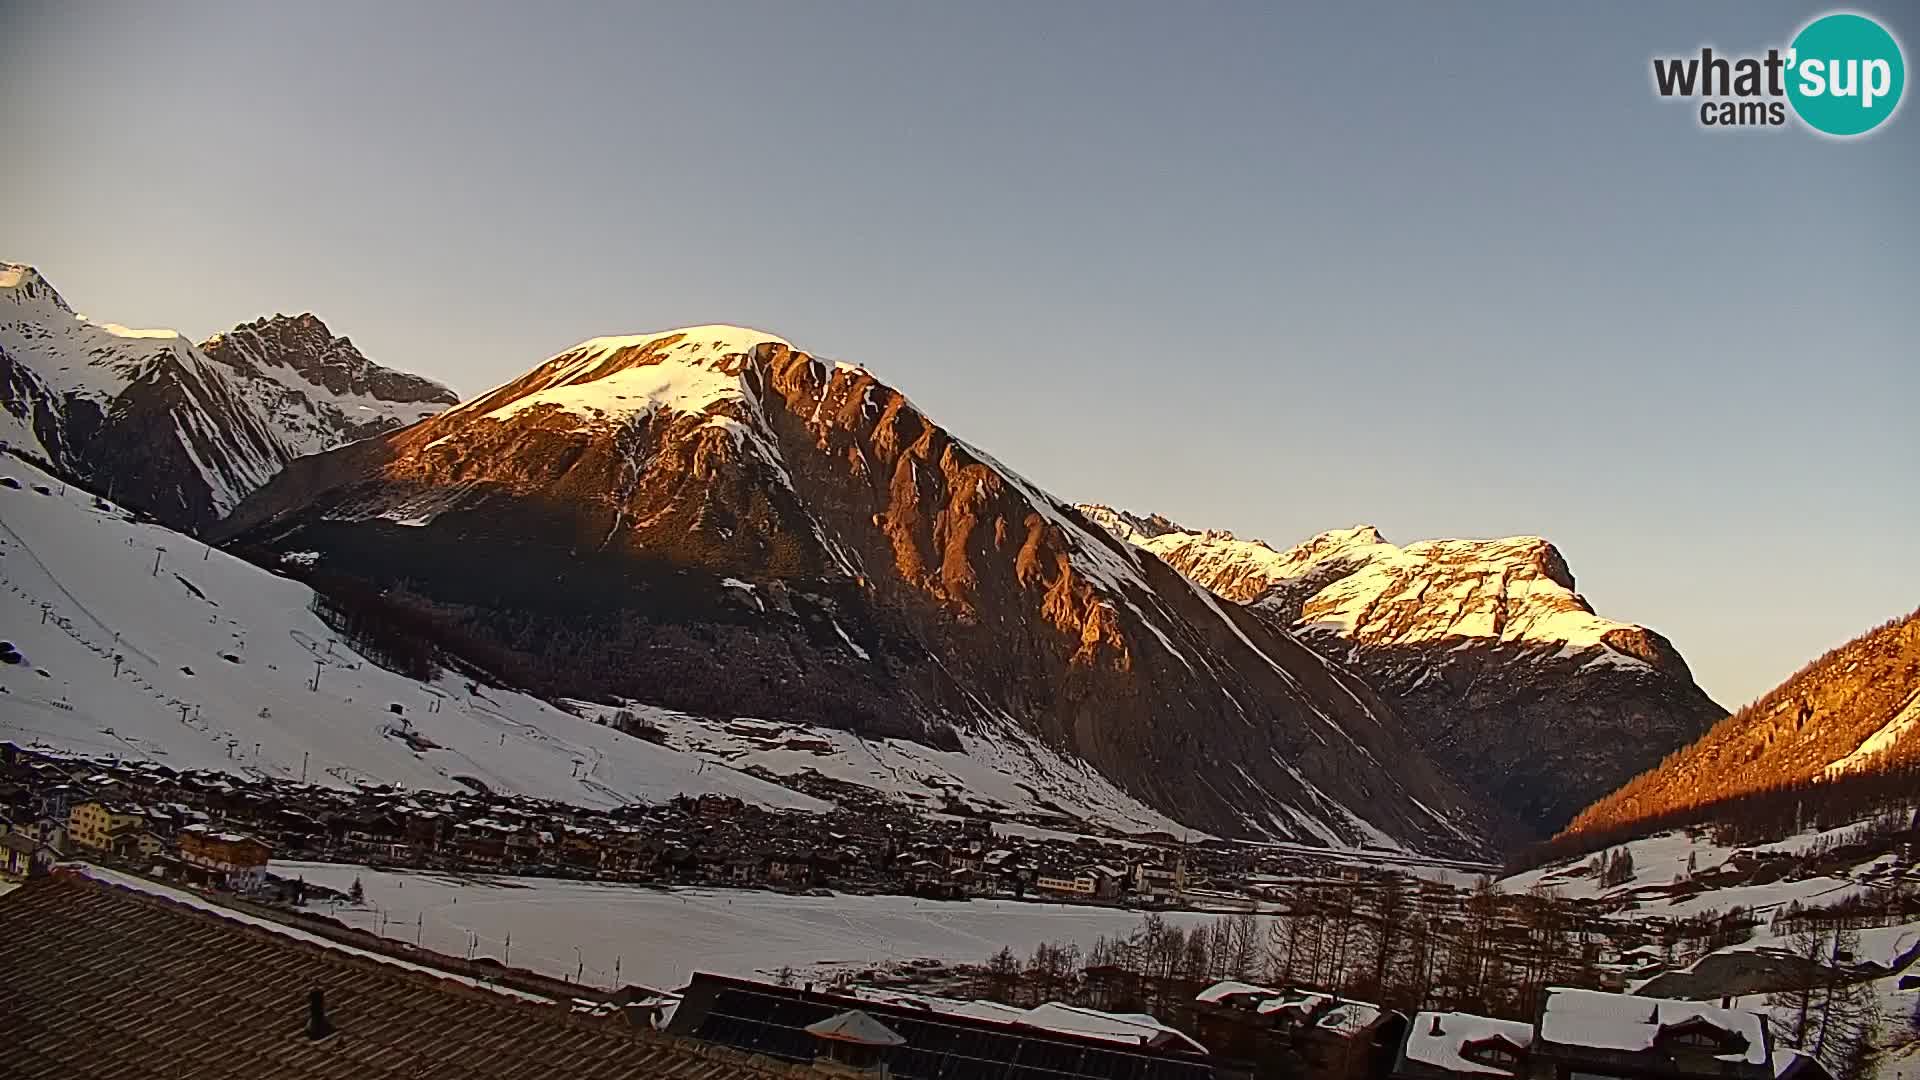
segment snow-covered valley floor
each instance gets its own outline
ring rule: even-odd
[[[314,904],[312,910],[354,926],[456,956],[466,956],[477,934],[475,953],[551,975],[609,987],[618,962],[620,981],[670,989],[683,984],[694,970],[765,977],[786,966],[805,974],[823,974],[925,957],[951,962],[980,962],[1005,945],[1023,957],[1042,941],[1073,941],[1085,947],[1102,935],[1124,935],[1139,923],[1139,911],[1001,900],[946,902],[899,896],[798,896],[750,890],[657,888],[539,878],[473,877],[379,870],[354,865],[275,861],[274,872],[345,892],[359,879],[366,899],[361,907]],[[1168,920],[1186,927],[1217,917],[1192,913],[1170,913]]]

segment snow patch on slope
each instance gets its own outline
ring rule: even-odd
[[[1192,832],[1123,792],[1085,763],[1057,754],[1011,723],[986,723],[959,733],[961,751],[943,751],[909,740],[864,738],[849,731],[753,718],[711,719],[635,703],[617,707],[574,701],[567,706],[583,715],[609,719],[623,709],[664,735],[668,746],[741,770],[757,769],[782,778],[813,772],[829,779],[859,785],[925,810],[944,810],[955,800],[978,809],[1008,814],[1066,815],[1126,833],[1163,832],[1173,835]]]
[[[1910,735],[1920,734],[1920,691],[1916,691],[1903,708],[1886,724],[1865,739],[1856,749],[1826,766],[1824,772],[1829,778],[1852,771],[1863,770],[1870,766],[1877,757],[1888,752]]]

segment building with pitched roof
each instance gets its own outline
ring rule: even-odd
[[[1705,1003],[1662,999],[1583,989],[1549,988],[1533,1024],[1453,1012],[1423,1012],[1414,1017],[1393,1068],[1393,1080],[1497,1080],[1501,1077],[1546,1080],[1774,1080],[1774,1056],[1766,1022],[1759,1014]]]
[[[888,1075],[905,1080],[945,1080],[990,1075],[998,1080],[1214,1080],[1213,1062],[1193,1042],[1151,1019],[1060,1007],[1022,1010],[981,1003],[950,1003],[951,1009],[911,995],[860,995],[770,984],[699,972],[685,991],[668,1029],[674,1034],[788,1062],[813,1063],[822,1055],[821,1040],[811,1028],[855,1010],[902,1040],[883,1054]]]
[[[726,1080],[791,1075],[782,1061],[758,1066],[741,1056],[679,1041],[628,1023],[617,1009],[577,1015],[572,1004],[449,974],[424,963],[431,953],[403,959],[358,949],[114,871],[66,864],[0,897],[0,939],[8,944],[0,972],[0,1079],[276,1078],[280,1080],[479,1080],[544,1076]]]

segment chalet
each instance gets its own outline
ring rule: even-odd
[[[130,829],[145,829],[147,816],[140,810],[126,805],[94,799],[90,799],[73,806],[68,818],[67,829],[70,841],[81,847],[97,850],[108,850],[114,836]]]
[[[506,827],[487,819],[478,819],[473,821],[457,823],[452,831],[455,846],[461,856],[471,861],[491,865],[502,865],[507,857],[506,839],[509,831]]]
[[[745,811],[746,805],[743,800],[731,796],[709,793],[698,796],[694,801],[695,812],[699,817],[709,820],[724,820],[738,817]]]
[[[1420,1012],[1412,1018],[1395,1060],[1391,1075],[1394,1080],[1459,1080],[1464,1077],[1529,1077],[1529,1052],[1534,1040],[1534,1025],[1525,1022],[1496,1019],[1458,1012]]]
[[[443,815],[433,811],[421,810],[407,816],[403,839],[408,846],[418,851],[429,852],[437,850],[447,837],[448,819]]]
[[[761,872],[762,862],[760,858],[749,856],[739,856],[725,860],[722,867],[723,881],[735,884],[751,884],[757,881]]]
[[[1421,1012],[1412,1020],[1392,1070],[1393,1080],[1457,1080],[1502,1075],[1529,1080],[1688,1080],[1773,1080],[1775,1060],[1765,1021],[1759,1014],[1695,1002],[1651,998],[1593,990],[1550,988],[1534,1024],[1456,1013]]]
[[[74,805],[89,798],[89,793],[82,787],[70,783],[63,782],[39,787],[34,809],[37,813],[63,819],[69,818]]]
[[[214,878],[225,887],[236,892],[251,892],[263,883],[271,852],[270,846],[257,838],[237,833],[213,830],[204,825],[192,825],[182,830],[178,839],[181,861]]]
[[[1084,869],[1082,873],[1091,877],[1094,882],[1093,898],[1108,901],[1118,900],[1124,888],[1126,876],[1121,870],[1101,864],[1095,864]]]
[[[118,858],[129,860],[151,859],[165,851],[167,846],[164,838],[152,830],[138,825],[134,825],[116,830],[109,835],[105,849]]]
[[[1772,1080],[1772,1051],[1766,1021],[1756,1013],[1689,1001],[1656,999],[1590,990],[1557,988],[1547,991],[1530,1050],[1533,1076],[1566,1078],[1580,1073],[1632,1078],[1717,1077],[1726,1080]]]
[[[403,844],[405,836],[405,823],[392,813],[382,811],[365,813],[344,818],[346,825],[345,840],[358,847],[377,852],[390,854]]]
[[[1399,1050],[1407,1021],[1401,1014],[1367,1003],[1309,991],[1285,991],[1234,981],[1216,983],[1196,996],[1193,1012],[1196,1034],[1219,1055],[1245,1064],[1254,1076],[1308,1077],[1317,1080],[1361,1080],[1385,1075]]]
[[[567,864],[580,867],[597,867],[604,864],[602,841],[589,830],[570,825],[563,828],[559,837],[559,853],[561,861]]]
[[[538,862],[546,845],[543,841],[544,834],[528,826],[508,831],[505,835],[506,858],[510,863],[519,864]]]

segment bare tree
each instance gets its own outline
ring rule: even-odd
[[[1789,1018],[1777,1033],[1778,1041],[1817,1058],[1839,1080],[1864,1080],[1875,1072],[1879,1053],[1878,1036],[1881,1018],[1871,981],[1851,974],[1844,965],[1859,947],[1858,933],[1846,927],[1825,928],[1808,923],[1789,935],[1789,949],[1795,961],[1794,984],[1769,996],[1768,1002]]]
[[[1227,922],[1228,958],[1226,977],[1243,980],[1248,980],[1256,977],[1261,948],[1258,921],[1254,914],[1250,911],[1236,914]]]
[[[984,995],[987,999],[1005,1004],[1013,1004],[1015,995],[1019,987],[1022,970],[1022,966],[1010,947],[1004,947],[989,958],[986,966]]]
[[[1411,900],[1406,878],[1399,873],[1390,873],[1370,894],[1365,915],[1366,920],[1367,970],[1362,983],[1362,992],[1383,1002],[1405,941],[1411,909]]]

